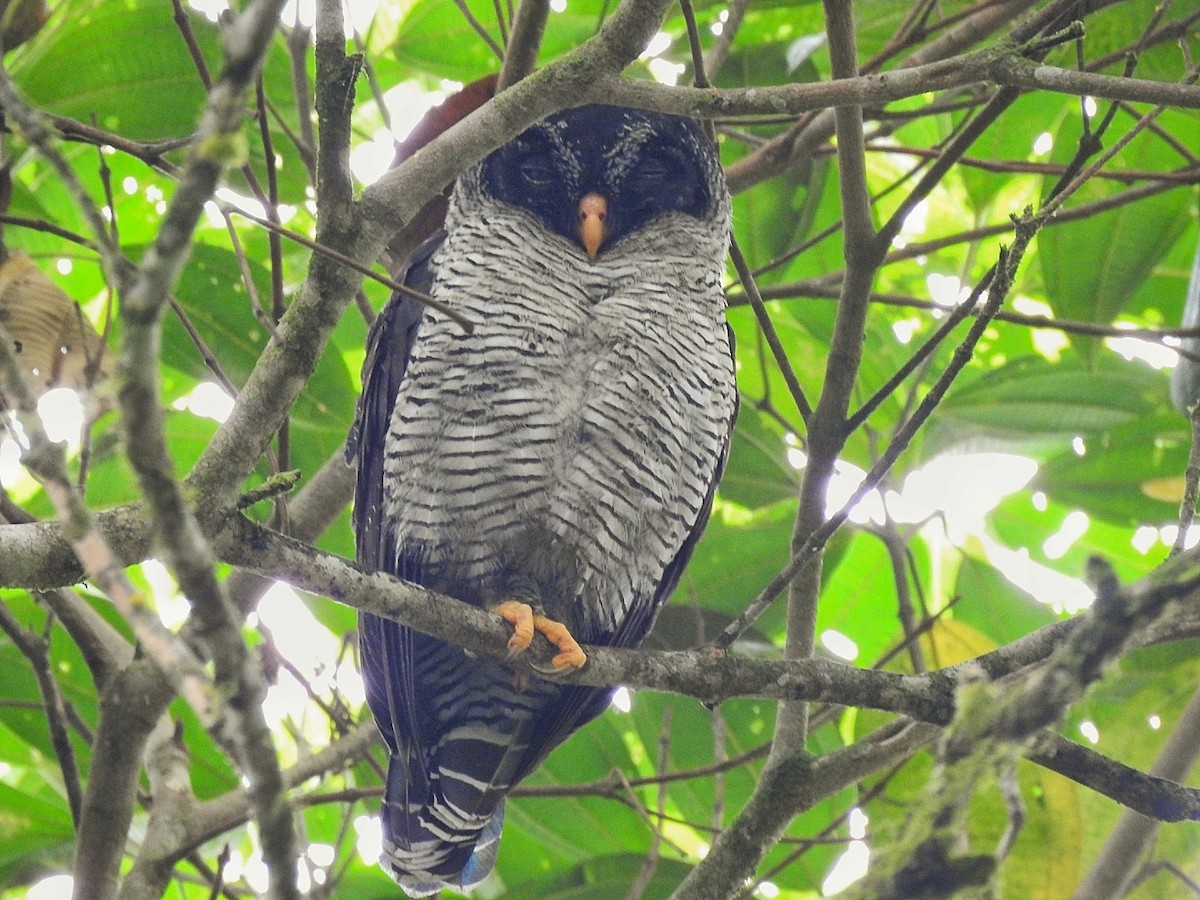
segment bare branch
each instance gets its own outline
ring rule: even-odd
[[[503,64],[496,88],[497,92],[504,90],[522,79],[534,71],[538,52],[540,48],[550,9],[548,0],[521,0],[517,7],[516,15],[513,21],[511,36],[506,45]]]

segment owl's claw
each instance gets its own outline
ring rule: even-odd
[[[513,600],[509,600],[492,607],[491,611],[513,626],[514,632],[508,643],[510,658],[528,649],[535,633],[540,633],[560,652],[551,660],[551,668],[547,669],[534,666],[538,671],[548,675],[559,674],[580,668],[585,664],[587,656],[564,624],[534,612],[529,604]]]
[[[531,644],[535,631],[533,610],[531,605],[517,601],[511,600],[492,606],[489,610],[514,627],[514,632],[508,642],[509,656],[511,658],[526,650]]]

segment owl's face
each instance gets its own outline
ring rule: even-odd
[[[710,141],[694,121],[676,116],[617,107],[594,105],[568,110],[545,119],[490,155],[479,171],[479,187],[486,196],[528,210],[553,231],[583,248],[592,260],[661,215],[676,211],[702,220],[714,216],[725,192],[719,162]]]

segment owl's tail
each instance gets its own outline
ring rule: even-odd
[[[488,813],[481,815],[463,813],[445,798],[416,800],[408,795],[407,766],[399,759],[393,756],[389,764],[388,783],[383,802],[382,820],[383,842],[381,863],[409,897],[428,897],[445,887],[468,888],[481,881],[491,872],[496,860],[504,817],[505,802],[502,794]]]

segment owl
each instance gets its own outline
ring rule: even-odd
[[[358,468],[354,518],[358,562],[497,613],[513,625],[512,652],[520,652],[541,632],[557,650],[546,678],[518,676],[508,667],[368,613],[360,616],[360,651],[367,701],[391,756],[382,808],[383,866],[410,896],[428,896],[445,886],[470,887],[488,874],[496,859],[506,794],[570,734],[607,708],[612,690],[555,683],[554,675],[586,664],[582,645],[637,647],[675,586],[705,525],[726,459],[737,404],[731,334],[725,320],[722,272],[729,239],[730,202],[715,149],[699,126],[687,118],[594,104],[543,119],[461,175],[452,192],[444,230],[415,253],[405,280],[475,323],[470,332],[440,312],[396,295],[370,332],[362,398],[347,450]]]

